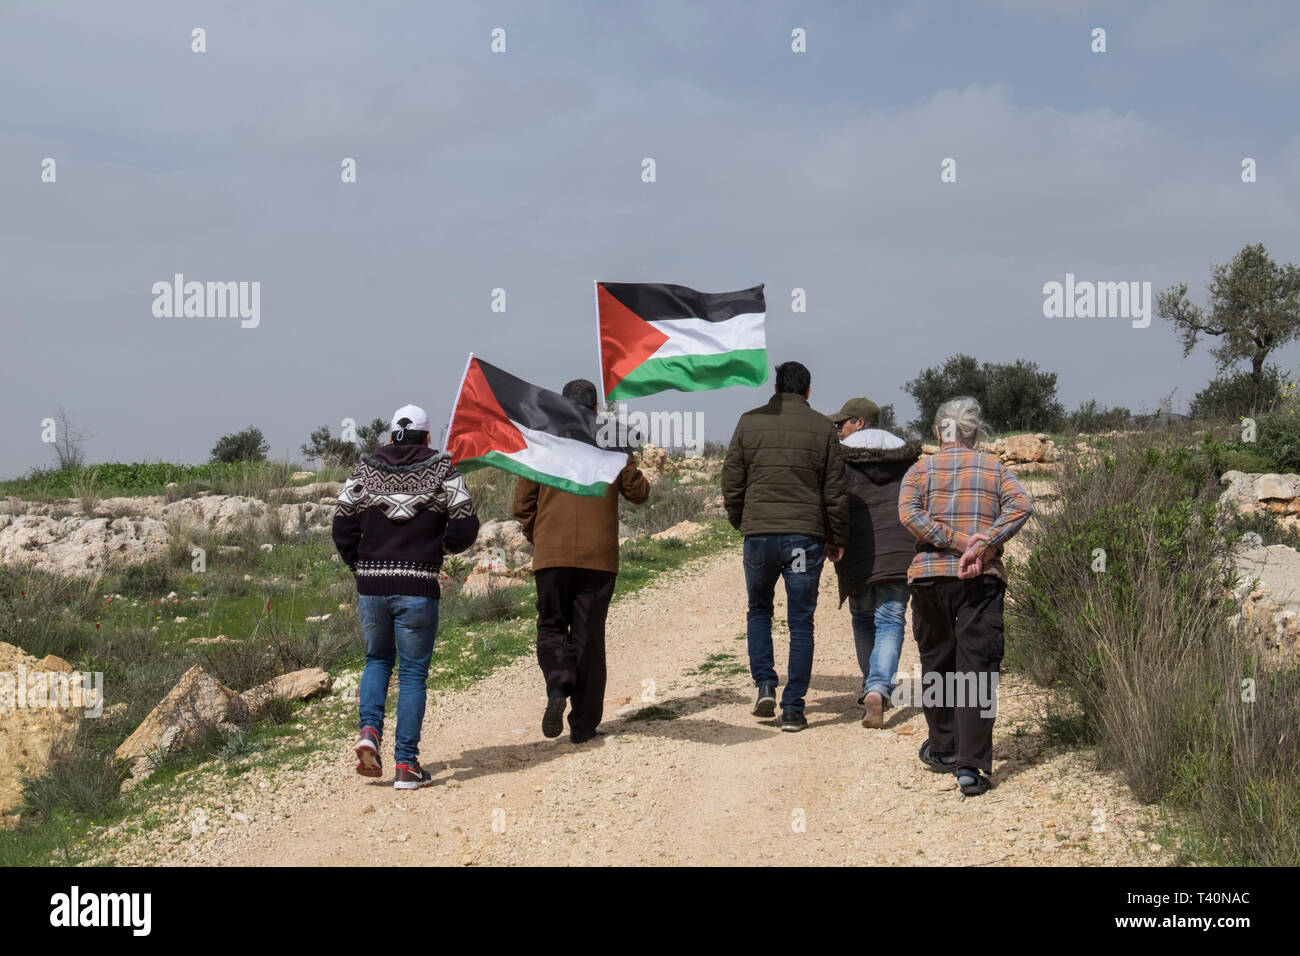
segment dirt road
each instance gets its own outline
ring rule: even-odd
[[[736,550],[699,561],[614,605],[608,622],[609,676],[604,737],[582,746],[540,736],[544,691],[534,660],[522,659],[467,690],[430,698],[421,757],[436,778],[433,788],[398,793],[391,787],[391,728],[384,745],[385,780],[373,781],[353,774],[352,737],[260,779],[214,779],[221,792],[196,792],[189,805],[165,811],[180,842],[156,834],[117,854],[118,863],[158,861],[205,865],[498,864],[846,864],[1105,865],[1169,863],[1169,851],[1152,842],[1153,810],[1138,805],[1114,776],[1093,770],[1091,756],[1048,745],[1040,728],[1044,694],[1016,678],[1003,679],[995,745],[994,790],[963,800],[951,777],[928,772],[915,757],[926,731],[919,709],[889,710],[884,730],[863,730],[855,701],[861,690],[847,609],[836,609],[833,571],[823,575],[807,730],[793,735],[750,715],[753,690],[745,665],[743,575]],[[676,719],[626,720],[618,711],[650,706],[649,694]],[[901,668],[911,672],[917,661],[909,625]],[[784,672],[784,622],[778,629],[778,670]]]

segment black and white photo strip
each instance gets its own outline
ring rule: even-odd
[[[680,893],[620,892],[596,870],[728,869],[740,892],[833,892],[917,933],[946,914],[979,916],[938,945],[1096,938],[1244,944],[1243,932],[1280,925],[1282,891],[1268,870],[1300,864],[1300,4],[1293,0],[120,0],[2,0],[0,10],[0,863],[10,874],[5,937],[232,941],[289,918],[324,943],[419,937],[433,911],[342,876],[371,868],[457,868],[472,914],[542,915],[538,875],[662,930],[687,929]]]

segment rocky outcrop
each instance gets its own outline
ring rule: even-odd
[[[156,761],[185,748],[201,728],[211,725],[230,725],[245,722],[249,714],[247,706],[239,694],[208,673],[198,664],[185,672],[172,689],[127,739],[117,748],[116,758],[132,762],[132,778],[137,780],[149,775]]]
[[[976,449],[996,456],[1018,475],[1051,477],[1059,473],[1061,454],[1054,441],[1047,434],[1022,434],[997,439],[992,442],[979,442]],[[936,454],[940,447],[935,444],[924,444],[921,452],[926,455]]]
[[[330,691],[333,682],[328,672],[320,668],[308,668],[284,674],[239,695],[250,717],[256,717],[270,700],[304,700]]]
[[[1285,545],[1264,546],[1256,540],[1246,542],[1246,547],[1236,556],[1234,561],[1239,583],[1234,595],[1241,603],[1240,620],[1262,623],[1269,638],[1269,648],[1279,658],[1286,657],[1294,659],[1300,651],[1300,553]]]
[[[282,490],[287,502],[274,505],[253,497],[206,494],[170,502],[161,496],[103,499],[96,504],[92,514],[67,514],[80,507],[71,502],[33,503],[10,499],[0,503],[0,564],[28,564],[36,570],[71,576],[93,576],[111,564],[128,564],[161,558],[166,553],[169,533],[232,535],[250,526],[286,531],[327,530],[332,518],[340,483],[318,483]]]
[[[9,565],[28,564],[39,570],[78,576],[91,576],[113,562],[132,563],[160,557],[166,550],[167,529],[163,520],[151,517],[86,518],[68,517],[58,518],[37,514],[0,514],[0,563]]]
[[[13,825],[17,819],[13,811],[22,804],[22,778],[44,774],[52,759],[75,740],[79,723],[87,707],[63,706],[46,706],[52,675],[69,673],[73,670],[65,660],[52,656],[39,660],[13,645],[0,642],[0,788],[0,829]],[[18,706],[17,693],[25,692],[24,704],[36,702],[37,706]],[[80,675],[71,675],[70,682],[79,687]],[[20,688],[17,683],[20,675],[27,686]],[[39,684],[37,700],[33,701],[32,694]]]
[[[1221,475],[1220,482],[1224,489],[1220,496],[1220,504],[1246,514],[1263,510],[1277,515],[1284,525],[1293,526],[1300,514],[1300,474],[1257,474],[1229,471]]]
[[[653,539],[660,540],[672,538],[684,541],[688,541],[700,535],[705,529],[703,525],[689,520],[683,520],[675,525],[649,536]]]
[[[328,672],[318,668],[300,670],[283,675],[241,694],[230,688],[196,664],[184,673],[172,689],[116,751],[116,758],[132,762],[131,778],[124,787],[148,776],[161,758],[180,751],[193,742],[197,735],[209,727],[227,728],[253,720],[273,699],[292,700],[303,699],[329,691],[332,681]]]

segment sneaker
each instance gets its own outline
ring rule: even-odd
[[[433,781],[430,773],[419,765],[418,761],[408,763],[397,763],[393,788],[401,790],[417,789],[431,786]]]
[[[866,694],[864,700],[865,713],[862,719],[862,727],[867,728],[879,728],[883,727],[884,698],[879,692],[873,691]]]
[[[808,726],[807,720],[801,711],[787,709],[782,712],[781,723],[781,730],[785,732],[796,732],[800,731]]]
[[[753,716],[761,718],[770,718],[774,716],[776,707],[775,685],[760,685],[758,689],[758,696],[752,712]]]
[[[550,738],[558,737],[563,729],[563,719],[568,699],[562,695],[549,696],[542,721],[542,731],[545,737]]]
[[[370,777],[382,777],[382,769],[379,751],[381,739],[379,733],[372,727],[362,728],[355,750],[358,760],[355,771],[360,775]]]

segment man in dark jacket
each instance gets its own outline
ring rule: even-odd
[[[844,468],[838,436],[826,417],[809,408],[810,372],[797,361],[776,366],[775,393],[767,404],[742,415],[733,434],[720,477],[728,520],[744,535],[743,558],[748,593],[747,636],[751,673],[759,692],[752,714],[767,719],[775,714],[777,684],[771,630],[776,579],[783,577],[787,594],[790,643],[787,683],[781,700],[781,730],[795,732],[808,726],[803,713],[810,679],[814,648],[813,624],[823,560],[839,561],[848,538],[848,504],[844,488]]]
[[[543,735],[552,739],[562,732],[566,704],[571,703],[569,718],[571,742],[582,743],[595,738],[602,718],[606,679],[605,621],[618,573],[618,512],[620,496],[635,505],[647,501],[650,486],[629,452],[627,465],[601,497],[578,495],[522,478],[517,481],[513,512],[529,542],[534,545],[532,569],[538,597],[537,658],[546,682],[548,699],[542,722]],[[594,412],[598,401],[595,385],[584,379],[569,381],[561,394]]]
[[[394,413],[389,444],[362,458],[340,492],[331,534],[341,558],[355,574],[366,654],[359,692],[360,737],[356,746],[358,774],[381,777],[380,748],[388,688],[396,654],[399,674],[394,788],[415,789],[432,785],[431,775],[418,764],[419,744],[427,694],[427,680],[438,620],[439,576],[444,550],[457,553],[469,547],[477,537],[479,522],[464,482],[446,454],[431,451],[428,418],[418,406],[408,405]]]
[[[880,407],[866,398],[854,398],[829,417],[839,432],[846,469],[845,481],[849,500],[850,539],[843,558],[836,566],[841,604],[849,599],[856,652],[863,679],[863,694],[858,703],[865,708],[862,726],[880,728],[895,687],[894,681],[901,652],[908,599],[907,570],[916,551],[915,540],[899,521],[897,504],[902,477],[921,454],[920,441],[907,442],[878,426]]]

